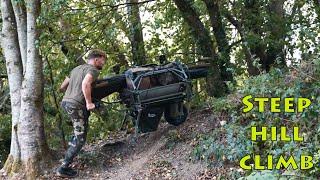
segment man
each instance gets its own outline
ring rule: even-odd
[[[103,51],[95,49],[89,52],[86,64],[80,65],[73,69],[70,74],[70,77],[66,77],[60,88],[61,91],[66,92],[61,103],[62,108],[66,111],[72,122],[74,132],[73,137],[70,142],[63,162],[61,166],[57,170],[57,175],[63,177],[74,177],[77,175],[77,171],[73,170],[70,166],[74,158],[79,152],[85,143],[86,139],[86,135],[88,130],[88,119],[90,114],[90,110],[94,109],[96,105],[92,102],[91,93],[93,84],[97,78],[99,74],[99,70],[103,68],[106,59],[106,55]]]

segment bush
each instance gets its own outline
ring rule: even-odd
[[[320,175],[319,166],[315,165],[320,163],[320,151],[318,147],[320,146],[319,136],[320,128],[319,122],[320,108],[320,83],[319,79],[320,75],[320,63],[318,59],[313,62],[305,62],[298,68],[294,68],[287,72],[279,69],[273,69],[268,73],[262,74],[258,76],[249,78],[240,82],[235,92],[227,97],[215,99],[211,102],[214,114],[219,117],[223,117],[227,124],[201,139],[198,145],[194,150],[194,154],[197,159],[203,159],[207,161],[209,165],[221,165],[221,163],[234,163],[239,164],[240,158],[247,154],[259,154],[259,152],[264,155],[270,154],[277,158],[281,155],[293,155],[298,158],[301,154],[313,154],[315,168],[309,171],[295,171],[296,175],[316,177]],[[245,114],[241,110],[245,107],[240,100],[247,95],[251,95],[254,97],[281,97],[281,99],[288,97],[292,97],[296,98],[301,97],[309,98],[313,103],[301,113],[271,113],[267,105],[264,113],[259,113],[256,105],[253,110]],[[283,126],[288,127],[288,134],[292,133],[293,126],[298,126],[304,138],[304,142],[290,142],[286,143],[279,141],[251,142],[250,138],[250,129],[253,125],[258,127],[265,126],[269,127],[274,126],[278,127]]]
[[[200,142],[193,152],[197,159],[202,159],[206,161],[209,165],[218,166],[223,166],[225,162],[238,162],[244,156],[252,151],[252,146],[251,141],[247,138],[247,134],[248,130],[243,127],[234,127],[231,123],[225,126],[213,131],[211,134],[200,139]]]

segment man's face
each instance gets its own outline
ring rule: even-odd
[[[104,65],[106,60],[105,61],[105,57],[98,57],[100,58],[95,58],[95,64],[94,62],[95,67],[99,70],[103,70],[102,69]]]

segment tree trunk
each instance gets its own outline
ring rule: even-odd
[[[247,37],[252,40],[248,42],[248,46],[249,46],[251,51],[255,56],[259,58],[259,61],[262,66],[262,70],[266,70],[269,69],[266,52],[266,45],[263,39],[263,34],[265,29],[264,26],[264,17],[261,16],[261,2],[254,0],[245,0],[244,3],[245,7],[244,12],[244,16],[242,17],[242,21],[244,26],[245,32],[248,36]]]
[[[127,3],[131,3],[128,6],[128,11],[130,26],[130,38],[132,49],[132,58],[135,65],[142,65],[146,63],[146,57],[145,53],[143,35],[142,26],[141,22],[139,9],[138,0],[127,0]]]
[[[35,179],[40,173],[43,167],[47,166],[47,159],[49,159],[48,153],[49,151],[44,133],[43,118],[43,81],[42,62],[39,55],[38,44],[38,31],[36,25],[36,20],[39,14],[40,4],[40,0],[29,0],[25,2],[28,8],[26,15],[27,23],[26,30],[20,29],[22,32],[26,31],[26,37],[18,36],[17,23],[20,21],[15,19],[12,5],[10,1],[1,0],[1,8],[3,23],[1,44],[3,49],[6,61],[9,82],[12,111],[12,137],[10,153],[8,158],[2,171],[10,176],[14,173],[20,178]],[[27,38],[27,47],[23,53],[19,43],[24,41]],[[24,52],[26,54],[25,71],[22,65],[22,59]],[[26,73],[23,75],[23,70]]]
[[[223,96],[228,90],[226,85],[221,77],[218,61],[217,63],[217,56],[213,49],[213,43],[210,37],[209,31],[205,28],[203,24],[200,20],[199,16],[193,7],[189,0],[173,0],[180,11],[184,19],[191,28],[194,37],[196,41],[197,46],[199,49],[201,55],[209,60],[210,64],[212,65],[210,71],[209,75],[207,78],[207,89],[208,95],[212,96],[219,97]]]
[[[19,41],[19,45],[21,54],[23,68],[24,70],[26,66],[27,54],[27,27],[26,10],[25,6],[24,1],[11,1],[12,3],[13,8],[15,16],[17,27],[18,36]]]
[[[12,7],[11,2],[6,0],[1,0],[1,7],[2,21],[3,19],[2,25],[1,44],[6,62],[6,66],[8,75],[8,80],[10,89],[12,116],[12,134],[10,152],[9,156],[5,164],[4,169],[7,172],[15,172],[19,171],[21,147],[20,146],[17,127],[19,122],[20,112],[20,92],[22,80],[22,64],[19,45],[18,38],[17,29],[14,14]]]
[[[249,38],[252,39],[249,43],[249,46],[253,54],[255,54],[260,60],[261,67],[263,71],[269,72],[271,66],[276,66],[276,60],[279,59],[280,61],[280,66],[283,67],[286,65],[285,59],[283,51],[286,32],[286,24],[284,16],[284,10],[283,8],[284,0],[271,0],[267,8],[267,17],[262,14],[263,12],[262,7],[266,7],[264,4],[258,1],[246,0],[244,3],[245,7],[244,11],[244,15],[242,18],[244,27]],[[266,22],[265,18],[269,18]]]
[[[213,31],[218,47],[219,54],[218,59],[220,69],[222,78],[225,80],[233,80],[233,76],[232,73],[227,71],[227,68],[230,68],[231,65],[230,60],[230,50],[224,26],[222,22],[222,17],[220,13],[220,10],[219,5],[217,0],[202,0],[205,2],[210,18],[211,25],[213,29]]]
[[[271,0],[269,7],[269,11],[268,11],[270,18],[271,21],[268,21],[267,25],[269,30],[270,30],[270,39],[273,41],[269,45],[267,49],[267,69],[265,70],[269,71],[271,65],[275,65],[277,59],[278,60],[280,61],[280,67],[284,67],[286,66],[284,50],[285,39],[287,30],[285,17],[285,11],[283,7],[284,5],[284,0]]]
[[[248,45],[247,39],[245,35],[244,30],[241,23],[237,20],[229,13],[228,14],[227,12],[226,17],[230,22],[237,30],[242,40],[242,47],[244,51],[246,64],[247,64],[247,70],[250,76],[255,76],[260,74],[259,69],[253,65],[254,58],[252,54],[249,46]]]

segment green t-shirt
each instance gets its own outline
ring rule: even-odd
[[[99,74],[99,72],[97,68],[92,65],[88,64],[84,64],[78,66],[71,71],[70,76],[69,84],[65,93],[64,98],[63,96],[63,101],[70,102],[80,107],[86,106],[84,105],[86,104],[85,99],[82,90],[82,82],[84,78],[88,73],[92,75],[94,79],[94,81],[96,80]]]

